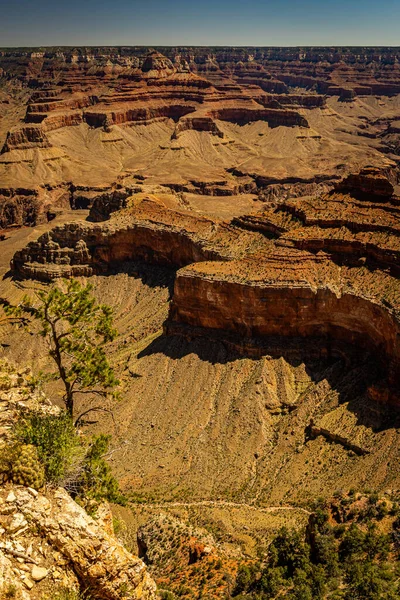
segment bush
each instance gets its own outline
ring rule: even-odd
[[[77,462],[82,459],[83,451],[81,443],[70,416],[65,411],[57,415],[43,415],[39,413],[32,413],[22,419],[16,427],[16,437],[22,443],[36,446],[40,461],[44,465],[46,482],[60,485],[69,474]]]
[[[256,576],[257,568],[255,565],[242,564],[240,565],[236,579],[236,584],[233,593],[235,595],[248,591],[252,585],[254,581]]]
[[[345,560],[350,558],[361,553],[364,547],[365,535],[354,523],[349,528],[345,533],[340,544],[339,551],[339,556],[340,560]]]
[[[303,535],[296,531],[291,531],[284,527],[280,530],[270,546],[270,556],[271,566],[284,568],[286,578],[291,578],[298,569],[305,571],[309,570],[310,562],[310,549],[309,545],[305,543]]]
[[[284,584],[283,573],[283,569],[279,567],[273,568],[267,568],[263,572],[260,582],[260,586],[262,591],[269,598],[274,598],[278,593]]]
[[[44,468],[44,477],[47,483],[63,486],[75,499],[79,500],[84,504],[88,501],[98,502],[104,499],[117,503],[124,504],[125,499],[120,492],[117,480],[113,477],[110,467],[103,456],[107,452],[111,436],[102,434],[93,438],[89,445],[85,438],[77,434],[71,416],[64,410],[58,415],[42,415],[38,413],[33,413],[26,416],[19,422],[16,428],[16,436],[21,447],[33,448],[36,456],[37,479]],[[33,471],[31,463],[27,465],[28,458],[33,461],[32,449],[29,456],[19,459],[17,471],[20,480],[17,482],[27,485],[31,485],[26,478]],[[11,462],[16,462],[14,457]],[[5,462],[4,456],[1,462]]]
[[[111,468],[105,460],[104,455],[108,449],[111,436],[109,435],[101,434],[95,437],[83,461],[83,466],[81,484],[81,490],[86,498],[97,500],[105,499],[109,501],[121,504],[125,504],[126,500],[120,492],[118,483],[111,473]]]

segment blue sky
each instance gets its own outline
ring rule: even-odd
[[[0,46],[83,45],[222,45],[286,46],[307,45],[400,45],[400,0],[339,0],[335,2],[327,0],[246,0],[112,0],[0,0]]]

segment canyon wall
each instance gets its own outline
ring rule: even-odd
[[[361,353],[371,352],[377,356],[387,371],[391,388],[391,402],[400,403],[396,388],[400,381],[400,348],[398,341],[400,326],[396,313],[391,307],[367,295],[363,297],[359,290],[339,290],[335,281],[320,281],[317,287],[307,280],[307,271],[312,268],[306,263],[313,258],[304,254],[301,267],[301,278],[291,280],[285,273],[284,265],[281,273],[268,274],[268,259],[262,264],[247,265],[247,270],[235,272],[234,265],[202,264],[191,265],[178,271],[168,320],[164,329],[168,334],[181,333],[190,336],[191,327],[203,328],[203,332],[196,328],[197,334],[208,336],[208,331],[219,332],[223,340],[226,335],[230,344],[257,356],[265,353],[265,348],[260,341],[273,337],[304,338],[322,339],[328,352],[335,353],[336,347],[343,348],[343,343],[357,347]]]
[[[319,338],[328,353],[348,345],[374,353],[387,377],[387,391],[375,395],[399,403],[396,388],[400,381],[399,312],[400,285],[397,275],[400,269],[400,199],[392,193],[393,188],[380,172],[369,168],[337,184],[336,189],[322,197],[305,197],[275,203],[260,213],[233,219],[231,224],[168,209],[154,201],[126,199],[123,208],[116,212],[110,211],[110,220],[102,224],[71,224],[54,229],[15,254],[12,266],[21,276],[50,280],[62,276],[88,275],[115,268],[127,261],[138,260],[181,268],[177,273],[169,317],[165,327],[166,334],[177,333],[187,336],[217,334],[243,353],[264,354],[270,338]],[[359,194],[368,187],[369,195],[360,200]],[[358,192],[353,190],[353,182],[358,182]],[[354,195],[342,191],[347,187]]]

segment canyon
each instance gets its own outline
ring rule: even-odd
[[[74,190],[84,190],[81,202],[88,206],[97,192],[111,193],[119,185],[140,186],[144,192],[153,185],[165,185],[176,191],[232,196],[247,192],[260,196],[273,185],[308,185],[327,186],[369,164],[388,170],[398,163],[399,71],[396,52],[385,49],[347,50],[332,52],[327,49],[305,49],[294,52],[265,49],[208,49],[162,48],[154,50],[144,48],[58,49],[32,51],[13,49],[0,51],[1,84],[0,111],[0,185],[1,226],[27,224],[49,218],[58,209],[74,203]]]
[[[300,522],[312,499],[354,486],[382,490],[398,489],[400,378],[400,54],[397,48],[91,48],[0,49],[0,155],[1,297],[18,304],[25,295],[72,277],[91,282],[96,299],[113,307],[118,336],[109,346],[110,357],[121,383],[121,399],[110,415],[100,414],[89,430],[114,432],[110,464],[132,506],[119,512],[141,529],[145,548],[150,530],[181,529],[175,520],[191,521],[219,532],[230,551],[254,556],[256,541],[282,523]],[[6,328],[2,350],[9,360],[46,369],[45,343]],[[281,507],[286,516],[265,514],[269,507]],[[169,516],[157,521],[160,506]]]

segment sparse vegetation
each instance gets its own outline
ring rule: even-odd
[[[65,410],[57,415],[43,415],[39,413],[31,413],[24,416],[16,425],[15,432],[17,442],[2,449],[0,456],[0,471],[13,481],[39,489],[45,483],[61,485],[67,489],[75,499],[86,504],[95,504],[104,499],[118,503],[125,504],[125,499],[120,492],[117,480],[113,477],[110,467],[104,457],[108,450],[111,436],[102,434],[89,440],[85,436],[79,435],[74,426],[71,417]]]
[[[40,600],[94,600],[89,592],[79,591],[74,589],[62,587],[51,593],[51,595],[46,594],[42,596]]]
[[[111,437],[112,436],[102,434],[94,437],[83,460],[82,467],[82,474],[79,481],[80,495],[89,500],[99,501],[103,499],[121,504],[125,504],[125,499],[119,490],[119,486],[117,481],[113,476],[109,465],[104,458],[108,448]]]
[[[394,522],[392,533],[385,533],[379,530],[377,524],[363,513],[356,515],[362,519],[360,525],[354,521],[349,524],[330,525],[328,511],[318,508],[313,514],[305,531],[298,531],[282,528],[271,542],[266,556],[258,563],[245,563],[240,566],[233,595],[260,600],[271,600],[277,597],[283,597],[293,600],[324,600],[330,598],[345,600],[397,600],[400,596],[397,559],[391,560],[396,554],[396,526]],[[379,501],[379,497],[376,493],[367,503],[376,505]]]
[[[46,481],[50,483],[61,484],[71,473],[76,463],[82,459],[83,450],[82,443],[73,425],[72,419],[68,413],[64,411],[57,415],[43,415],[39,413],[32,413],[25,416],[16,426],[16,437],[21,443],[33,445],[38,449],[38,455],[45,469]]]

